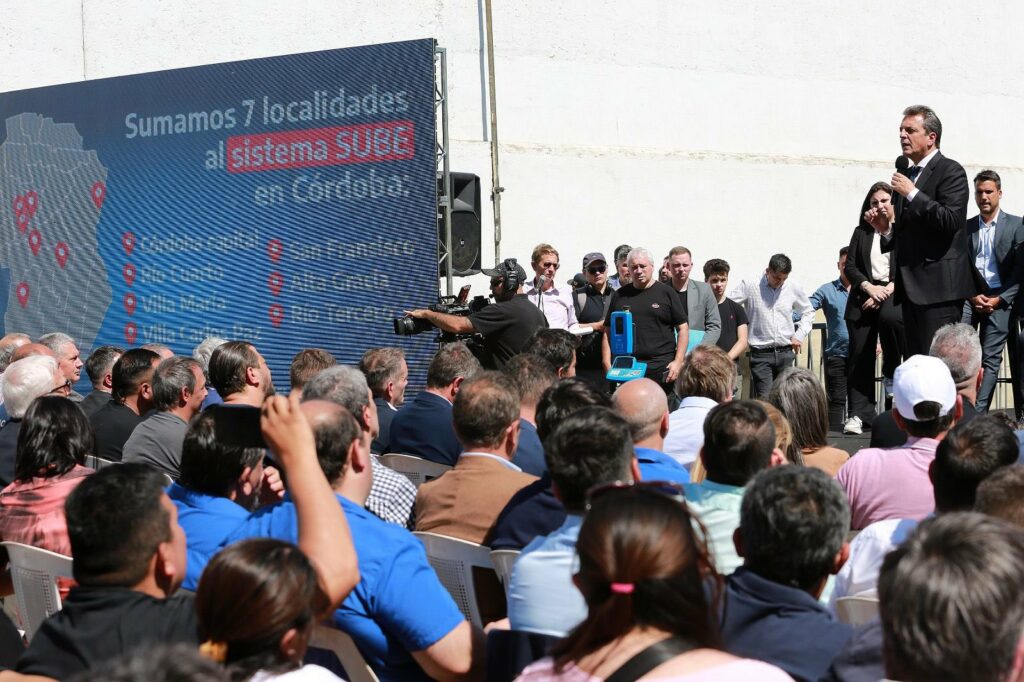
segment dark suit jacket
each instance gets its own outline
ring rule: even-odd
[[[918,192],[911,203],[897,193],[895,200],[896,222],[892,238],[882,242],[882,251],[894,251],[897,268],[895,284],[896,303],[907,301],[917,305],[928,305],[964,299],[980,292],[968,251],[968,239],[964,228],[970,191],[967,175],[959,163],[944,156],[939,151],[927,164],[915,182]]]
[[[455,434],[452,419],[452,405],[442,397],[424,390],[419,393],[411,402],[407,402],[394,416],[391,422],[389,452],[419,456],[434,462],[454,466],[463,449]]]
[[[860,289],[862,283],[872,281],[870,256],[874,238],[878,238],[874,229],[870,226],[859,225],[854,231],[850,243],[844,272],[851,285],[850,293],[848,299],[844,319],[855,322],[861,318],[863,312],[861,307],[869,296]],[[895,259],[891,257],[888,277],[890,282],[895,281]]]
[[[997,219],[996,236],[994,247],[997,263],[997,268],[1002,286],[1000,297],[1008,306],[1012,306],[1017,295],[1024,270],[1024,253],[1019,248],[1024,241],[1024,225],[1021,218],[1001,211]],[[973,265],[978,252],[980,224],[978,215],[967,220],[965,228],[968,236],[969,255],[970,261]]]
[[[380,454],[390,452],[390,430],[393,419],[397,412],[387,401],[382,398],[373,398],[375,403],[378,415],[379,433],[377,437],[371,444],[371,451]]]

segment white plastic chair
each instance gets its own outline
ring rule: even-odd
[[[836,603],[836,614],[839,620],[853,626],[858,626],[874,619],[879,616],[879,602],[877,598],[854,596],[837,598]]]
[[[491,560],[496,573],[505,591],[506,598],[508,598],[510,582],[513,566],[521,552],[519,550],[503,549],[491,550],[490,555]]]
[[[60,610],[62,605],[56,581],[58,577],[72,577],[72,558],[46,550],[14,542],[3,542],[2,545],[8,553],[13,584],[22,624],[25,630],[26,640],[30,640],[45,619]]]
[[[462,613],[473,623],[479,627],[484,625],[479,605],[473,573],[473,567],[494,571],[489,549],[482,545],[429,532],[414,532],[424,545],[429,562]]]
[[[119,462],[107,459],[94,455],[86,455],[84,458],[84,466],[91,468],[96,471],[111,465],[116,465],[121,463]]]
[[[362,655],[349,635],[335,628],[323,625],[317,625],[314,629],[309,643],[311,647],[328,650],[334,653],[342,664],[349,682],[379,682],[379,679]]]
[[[406,476],[417,488],[423,483],[435,479],[453,467],[410,455],[391,453],[379,456],[381,463],[393,470]]]

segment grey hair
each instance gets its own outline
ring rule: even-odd
[[[35,399],[54,390],[55,375],[59,372],[59,364],[55,358],[43,355],[27,357],[12,363],[4,374],[4,380],[2,390],[5,408],[12,419],[21,419]]]
[[[978,334],[971,326],[963,323],[952,323],[943,326],[936,332],[931,343],[929,354],[942,360],[947,366],[958,390],[962,390],[970,386],[975,382],[982,363],[982,350]]]
[[[19,341],[23,339],[26,343],[31,341],[30,337],[26,334],[20,333],[9,335],[16,338],[0,348],[0,373],[4,372],[10,364],[15,351],[20,347]]]
[[[923,120],[923,126],[926,132],[936,134],[935,146],[937,150],[940,146],[942,131],[942,125],[940,120],[934,110],[925,105],[912,105],[903,110],[903,116],[921,116]]]
[[[633,263],[636,258],[640,257],[644,257],[653,265],[655,261],[650,251],[643,247],[635,247],[628,252],[627,259],[627,263]]]
[[[354,367],[340,364],[320,371],[303,386],[302,401],[317,400],[325,400],[344,407],[354,415],[364,429],[369,425],[363,423],[363,414],[370,401],[370,391],[364,374]]]
[[[196,384],[196,376],[192,368],[202,371],[198,361],[184,356],[173,356],[160,362],[155,368],[152,382],[154,407],[160,411],[168,411],[177,406],[182,389],[187,389],[191,392],[195,392]]]
[[[228,340],[220,337],[210,336],[203,339],[193,350],[192,357],[200,363],[205,374],[208,371],[210,359],[215,349],[227,342]]]
[[[791,451],[799,452],[806,448],[818,449],[827,445],[828,417],[828,404],[824,389],[816,374],[805,368],[791,367],[784,370],[775,380],[767,399],[785,416],[790,425],[792,433]]]
[[[63,347],[69,344],[75,344],[74,338],[62,332],[51,332],[38,337],[37,342],[53,351],[55,354],[60,355]]]

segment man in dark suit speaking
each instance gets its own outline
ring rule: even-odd
[[[864,217],[882,237],[881,249],[894,252],[896,263],[895,301],[902,304],[908,356],[927,353],[935,331],[944,324],[960,321],[965,300],[981,292],[969,256],[965,227],[967,204],[970,194],[966,173],[959,163],[942,155],[939,150],[942,129],[940,120],[932,109],[917,104],[904,110],[899,132],[903,156],[897,160],[897,170],[892,179],[895,196],[895,225],[890,228],[887,215],[875,208],[869,209]]]

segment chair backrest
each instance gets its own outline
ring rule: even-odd
[[[423,483],[435,479],[453,467],[410,455],[391,453],[379,456],[380,462],[391,469],[406,476],[417,488]]]
[[[520,550],[502,549],[497,550],[491,550],[490,555],[491,560],[498,577],[505,590],[506,598],[508,598],[510,580],[514,563],[520,554]]]
[[[119,462],[110,460],[94,455],[86,455],[84,458],[84,466],[91,468],[96,471],[111,465],[121,464]]]
[[[336,655],[345,669],[345,678],[351,682],[379,682],[379,679],[373,670],[367,663],[349,635],[335,628],[323,625],[317,625],[314,629],[309,643],[310,647],[329,650]]]
[[[27,640],[31,639],[35,632],[46,618],[60,610],[62,604],[56,580],[59,577],[72,577],[72,558],[42,549],[14,542],[2,542],[3,546],[7,551],[11,567],[11,575],[19,611]]]
[[[482,628],[484,624],[478,599],[473,568],[493,570],[489,549],[485,546],[463,540],[427,532],[414,532],[424,545],[429,562],[460,610],[471,622]]]
[[[879,613],[879,602],[877,598],[854,596],[837,598],[836,603],[836,615],[840,621],[856,626],[866,623],[878,617]]]

